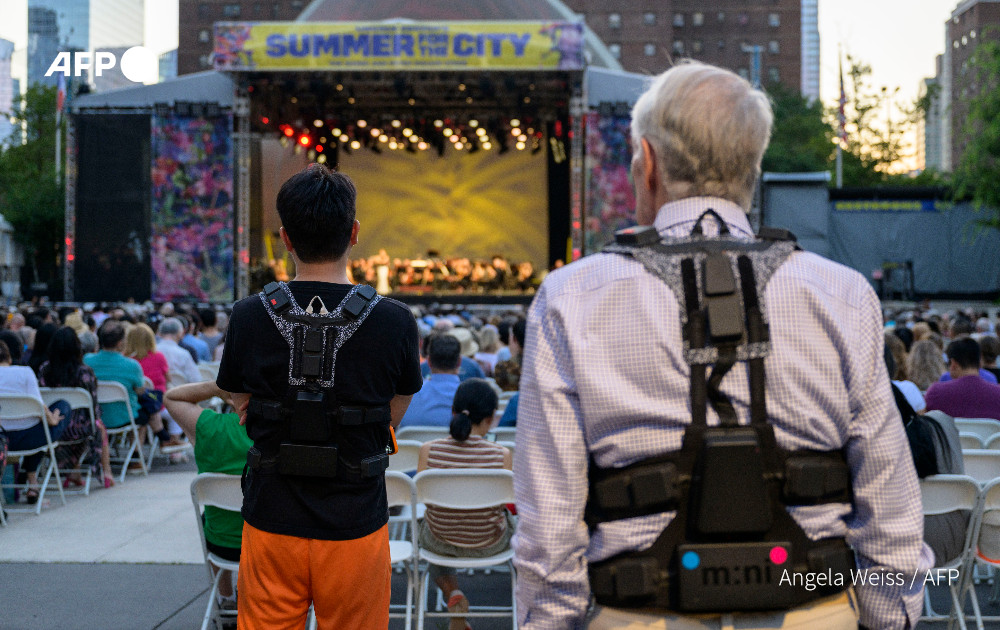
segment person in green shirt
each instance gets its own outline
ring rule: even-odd
[[[240,422],[237,413],[222,413],[203,408],[197,404],[216,396],[224,399],[229,396],[212,381],[196,382],[169,389],[165,394],[164,403],[172,418],[176,421],[193,445],[196,465],[199,473],[209,472],[236,475],[242,474],[248,451],[253,444]],[[206,546],[209,551],[227,560],[239,562],[243,523],[241,513],[207,506],[204,513],[204,531]],[[222,607],[235,606],[231,575],[223,575],[220,580],[219,593]]]

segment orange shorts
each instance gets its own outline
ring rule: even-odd
[[[342,541],[318,540],[268,533],[244,523],[238,589],[238,630],[301,630],[304,626],[310,603],[313,603],[319,630],[345,630],[387,629],[388,624],[391,572],[387,525],[364,538]]]

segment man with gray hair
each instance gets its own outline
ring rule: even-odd
[[[585,628],[856,628],[911,628],[920,617],[923,576],[933,561],[922,541],[921,499],[912,460],[882,358],[882,320],[879,302],[864,276],[783,241],[783,257],[756,289],[738,266],[744,284],[720,291],[718,279],[736,267],[727,254],[714,254],[723,267],[703,265],[701,284],[688,283],[678,295],[669,276],[698,279],[692,260],[656,271],[639,255],[623,255],[627,234],[617,250],[592,255],[547,275],[530,309],[522,369],[514,479],[519,521],[514,539],[519,627],[525,630]],[[636,194],[636,219],[653,252],[678,252],[680,246],[729,252],[772,247],[756,239],[747,217],[774,118],[767,97],[733,72],[694,62],[680,64],[655,78],[632,110],[632,172]],[[777,490],[766,511],[798,544],[756,543],[767,557],[747,569],[742,556],[720,556],[719,544],[699,544],[710,525],[731,526],[751,488],[773,488],[776,479],[738,467],[716,474],[708,463],[725,468],[727,447],[749,460],[775,467],[771,454],[821,450],[836,459],[846,490],[836,498],[804,504]],[[786,597],[794,586],[778,581],[804,565],[785,561],[814,543],[841,550],[837,589]],[[741,359],[716,342],[714,292],[728,292],[742,314],[734,324],[744,340],[769,330],[755,356]],[[710,477],[722,475],[733,501],[698,504]],[[682,320],[686,303],[688,321],[706,322],[713,346],[693,345],[697,334]],[[681,458],[688,435],[697,437],[699,469]],[[665,545],[674,520],[688,524],[677,544]],[[600,572],[619,559],[632,562],[635,573]],[[629,466],[634,476],[622,486],[602,484]],[[687,347],[718,351],[714,364],[685,351]],[[703,391],[706,364],[713,367],[708,383],[711,407],[694,392]],[[867,582],[852,580],[849,545]],[[655,509],[633,513],[641,491]],[[734,443],[709,440],[742,432]],[[750,523],[743,532],[775,531]],[[726,593],[738,593],[744,605],[733,604]],[[700,295],[708,307],[690,311]],[[678,260],[682,254],[665,254],[656,260]],[[635,466],[650,465],[660,478]],[[715,596],[710,607],[698,598]],[[695,364],[703,377],[697,386]]]
[[[178,344],[185,334],[185,328],[181,321],[173,317],[167,317],[158,327],[158,337],[157,350],[163,354],[166,359],[170,372],[174,372],[181,377],[188,383],[198,382],[202,380],[199,370],[189,352]],[[171,386],[182,384],[174,382]]]

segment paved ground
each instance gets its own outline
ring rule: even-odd
[[[11,514],[8,526],[0,531],[0,630],[187,630],[200,628],[209,587],[188,487],[195,473],[193,464],[170,465],[158,460],[150,477],[129,476],[125,482],[111,489],[95,488],[89,497],[69,496],[65,507],[53,493],[50,506],[39,515]],[[461,577],[464,589],[474,604],[501,604],[509,595],[509,574],[495,573]],[[478,620],[471,625],[477,630],[510,630],[512,626],[508,620]],[[404,602],[404,575],[393,574],[393,602]],[[948,596],[943,586],[931,590],[936,609],[948,610]],[[1000,615],[1000,606],[988,605],[989,586],[979,588],[984,614]],[[425,627],[436,630],[448,627],[441,621],[432,621]],[[393,620],[389,630],[404,630],[403,620]],[[945,628],[944,624],[923,624],[919,628]],[[987,628],[1000,630],[1000,622],[986,624]]]

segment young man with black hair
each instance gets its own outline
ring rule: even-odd
[[[990,418],[1000,420],[1000,386],[986,381],[981,375],[981,354],[979,344],[970,337],[962,337],[951,342],[946,350],[949,363],[950,381],[931,384],[925,396],[927,411],[939,410],[955,418]]]
[[[461,363],[461,344],[457,338],[447,333],[434,333],[426,341],[430,374],[420,391],[415,395],[399,426],[449,426],[452,416],[452,407],[455,394],[461,381],[459,374]]]
[[[352,246],[358,243],[359,222],[355,220],[356,189],[349,178],[315,163],[286,181],[275,202],[281,220],[280,237],[295,262],[296,275],[289,284],[269,285],[268,293],[248,297],[234,306],[216,384],[231,395],[253,441],[244,483],[242,558],[238,586],[240,629],[302,628],[311,602],[320,628],[387,628],[390,579],[386,497],[383,474],[363,466],[372,453],[386,453],[390,424],[397,425],[421,384],[415,319],[403,304],[365,292],[370,298],[356,325],[336,326],[336,344],[323,344],[324,365],[330,365],[327,352],[333,352],[331,386],[322,389],[324,413],[333,412],[337,420],[329,420],[337,452],[330,470],[334,477],[290,473],[287,467],[307,464],[285,455],[298,451],[290,432],[303,430],[290,405],[302,399],[302,385],[293,375],[307,371],[289,359],[305,356],[303,351],[290,352],[291,324],[282,314],[312,322],[349,311],[347,298],[363,292],[350,284],[346,271]],[[364,408],[364,421],[355,425],[342,422],[348,409]],[[367,421],[369,409],[383,409],[381,423]],[[318,449],[327,454],[333,443]]]

